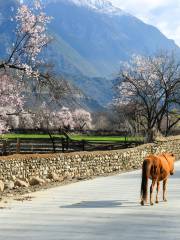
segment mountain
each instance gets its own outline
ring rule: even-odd
[[[14,13],[13,10],[17,8],[17,1],[15,0],[10,0],[4,1],[6,0],[0,0],[0,60],[5,58],[7,55],[7,51],[10,46],[12,46],[12,40],[14,37],[14,35],[15,23],[11,21],[11,17],[12,17]]]
[[[118,72],[121,61],[127,61],[134,54],[151,55],[155,54],[158,50],[174,51],[180,53],[179,47],[171,40],[166,37],[156,28],[143,22],[137,18],[123,11],[119,8],[115,7],[107,0],[42,0],[44,4],[46,13],[54,18],[49,26],[49,32],[54,36],[54,40],[50,47],[47,49],[46,56],[49,60],[55,64],[55,71],[60,74],[64,75],[84,93],[88,99],[97,102],[92,106],[107,105],[111,100],[113,95],[112,84],[112,80]],[[6,54],[5,50],[13,37],[12,33],[14,28],[13,22],[9,21],[12,14],[11,8],[18,4],[18,1],[12,0],[0,0],[0,55],[2,58]]]
[[[85,61],[89,63],[93,71],[96,70],[91,76],[99,76],[112,77],[112,73],[117,73],[121,61],[128,60],[132,54],[153,54],[160,49],[180,51],[179,49],[172,40],[167,39],[158,29],[141,21],[133,16],[124,12],[120,9],[113,6],[110,2],[103,0],[55,0],[46,2],[46,10],[48,14],[54,17],[54,18],[49,28],[54,32],[62,39],[82,57]],[[81,65],[76,62],[76,67],[78,70]]]
[[[78,6],[79,7],[83,7],[88,8],[94,11],[105,14],[119,15],[123,14],[124,16],[125,12],[118,8],[114,6],[113,5],[110,1],[104,0],[65,0],[67,1],[63,0],[66,4],[67,3]],[[57,0],[55,1],[47,1],[46,3],[58,2],[57,1]]]

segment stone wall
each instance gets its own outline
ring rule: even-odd
[[[38,176],[44,179],[48,179],[50,173],[54,173],[61,178],[61,182],[64,179],[82,179],[96,176],[129,170],[136,169],[140,168],[143,160],[145,156],[151,153],[171,152],[177,155],[177,159],[180,159],[180,136],[175,138],[169,138],[157,141],[156,143],[142,145],[138,147],[129,149],[99,152],[88,152],[70,153],[58,154],[36,155],[16,155],[5,157],[0,157],[0,180],[6,181],[20,179],[27,181],[34,176]]]

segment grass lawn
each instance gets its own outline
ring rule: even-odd
[[[80,140],[96,141],[111,141],[120,142],[125,141],[125,137],[121,136],[86,136],[76,135],[72,137],[72,139],[77,140],[81,141]],[[128,141],[143,140],[143,138],[138,138],[138,139],[134,137],[127,137],[126,140]]]
[[[94,136],[76,135],[71,135],[70,138],[74,140],[81,141],[81,140],[94,141],[111,141],[120,142],[125,141],[125,137],[121,136]],[[0,135],[0,140],[1,138],[5,139],[24,138],[42,138],[46,139],[50,137],[49,136],[48,134],[3,134],[5,135]],[[133,141],[137,140],[142,141],[143,139],[143,137],[127,137],[126,140],[129,141]],[[52,136],[59,137],[63,137],[63,135],[54,135]]]
[[[0,138],[6,139],[10,139],[21,138],[19,139],[23,138],[27,138],[27,139],[31,138],[35,138],[39,139],[37,138],[42,138],[46,139],[50,137],[49,136],[48,134],[17,134],[9,133],[11,134],[6,134],[0,135]],[[53,135],[59,137],[64,137],[61,135]]]

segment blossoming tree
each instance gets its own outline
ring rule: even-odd
[[[6,132],[8,129],[7,118],[8,120],[8,115],[13,113],[16,114],[20,111],[22,110],[23,104],[23,96],[21,96],[21,87],[11,76],[6,73],[0,73],[0,133]]]
[[[92,121],[91,114],[87,111],[83,109],[76,109],[73,113],[73,119],[75,124],[75,128],[79,130],[84,130],[82,129],[86,128],[90,129],[92,126]]]
[[[9,68],[16,69],[20,71],[19,73],[25,72],[24,73],[29,76],[40,77],[40,74],[38,70],[39,64],[41,63],[41,59],[38,58],[44,47],[49,43],[50,39],[47,33],[47,25],[50,21],[51,18],[47,16],[43,11],[42,6],[40,0],[34,0],[31,7],[25,4],[21,4],[18,9],[14,19],[11,20],[16,21],[17,26],[16,29],[16,38],[12,45],[10,49],[8,58],[3,61],[0,65],[0,69],[8,66]]]
[[[152,141],[156,130],[162,132],[162,122],[164,118],[167,118],[167,122],[169,122],[169,117],[173,114],[173,110],[175,107],[177,115],[177,110],[180,114],[179,96],[180,88],[180,65],[177,61],[175,57],[172,55],[162,53],[154,57],[133,56],[130,62],[122,65],[122,69],[118,77],[116,85],[117,95],[115,101],[115,105],[118,106],[134,105],[137,110],[138,119],[141,125],[147,134],[147,141]],[[179,117],[174,120],[174,122],[170,125],[173,126],[180,121]]]
[[[55,112],[54,113],[54,125],[55,127],[63,130],[65,129],[70,130],[70,129],[74,129],[74,122],[73,118],[72,113],[67,107],[63,106],[60,110],[61,111]]]
[[[42,6],[40,0],[34,0],[31,7],[24,4],[20,4],[16,14],[15,19],[12,20],[17,22],[16,33],[16,39],[12,45],[9,52],[9,56],[5,59],[0,62],[0,88],[1,86],[0,95],[0,130],[1,132],[8,129],[7,124],[7,114],[11,114],[18,111],[22,108],[24,100],[22,96],[22,92],[24,87],[22,79],[29,77],[33,78],[40,81],[42,78],[47,79],[48,77],[44,75],[39,72],[39,66],[41,63],[40,54],[45,46],[47,45],[50,40],[47,33],[47,25],[50,21],[50,17],[46,16],[42,9]]]

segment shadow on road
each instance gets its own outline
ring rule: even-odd
[[[132,202],[125,200],[126,201],[112,200],[108,200],[104,201],[83,201],[79,203],[72,204],[72,205],[61,206],[61,208],[110,208],[129,207],[127,208],[135,207],[139,207],[140,205],[136,202]]]

